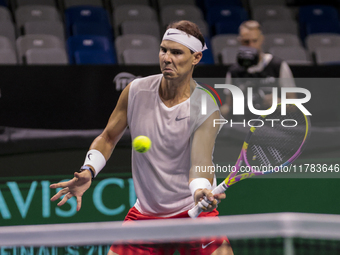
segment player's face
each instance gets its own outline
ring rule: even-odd
[[[202,55],[203,54],[199,52],[193,53],[185,46],[179,43],[167,40],[163,40],[160,46],[159,59],[160,63],[160,67],[164,77],[169,79],[173,79],[181,77],[188,75],[192,73],[193,67],[195,65],[200,61]]]
[[[263,36],[260,30],[256,29],[252,29],[252,30],[246,28],[242,28],[240,31],[239,40],[242,45],[254,48],[261,52],[262,51],[263,37]]]

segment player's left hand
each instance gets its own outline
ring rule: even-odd
[[[62,188],[61,190],[54,195],[51,199],[51,201],[55,201],[65,195],[62,199],[57,205],[60,206],[64,205],[67,201],[69,199],[72,197],[76,197],[77,203],[77,211],[79,211],[81,207],[82,199],[82,197],[85,191],[90,187],[92,180],[92,176],[90,172],[91,171],[84,171],[80,173],[76,172],[74,174],[74,178],[70,180],[65,182],[55,183],[50,185],[50,188]]]
[[[212,190],[204,189],[197,189],[195,193],[195,205],[200,201],[204,199],[204,196],[208,198],[208,199],[211,203],[207,208],[205,207],[202,208],[204,212],[210,212],[217,208],[217,204],[222,200],[220,199],[225,199],[226,197],[225,193],[213,195],[211,191]]]

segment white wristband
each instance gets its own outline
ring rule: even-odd
[[[193,196],[194,196],[196,190],[199,189],[205,189],[203,188],[211,189],[211,185],[208,179],[204,178],[197,178],[190,182],[189,187],[190,190]]]
[[[92,166],[95,171],[95,176],[97,176],[99,172],[103,169],[106,164],[106,160],[102,153],[100,151],[93,149],[89,151],[88,150],[86,157],[85,162],[84,160],[84,165],[88,165]]]

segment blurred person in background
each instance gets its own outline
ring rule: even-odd
[[[269,53],[264,53],[262,48],[265,38],[265,37],[262,33],[260,23],[254,20],[249,20],[242,23],[239,28],[239,34],[238,39],[241,45],[237,54],[237,63],[230,66],[226,76],[226,84],[230,84],[238,86],[243,92],[245,96],[248,87],[253,87],[253,105],[257,110],[268,109],[272,104],[272,87],[290,87],[295,86],[295,84],[292,73],[287,63],[281,59]],[[232,96],[229,90],[225,88],[224,93],[226,96],[224,104],[220,108],[221,113],[225,118],[230,119],[232,116]],[[296,98],[295,93],[288,93],[286,98]],[[280,90],[278,90],[278,102],[280,102]],[[247,100],[244,101],[247,105]]]

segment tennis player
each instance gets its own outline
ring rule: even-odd
[[[74,195],[77,200],[77,210],[81,209],[81,200],[83,193],[91,186],[91,179],[95,177],[105,165],[115,147],[125,130],[129,126],[132,138],[142,135],[148,136],[152,142],[152,148],[146,153],[132,152],[132,172],[136,194],[138,199],[125,218],[125,222],[153,219],[182,218],[188,217],[188,211],[205,196],[212,202],[199,217],[215,217],[219,214],[216,209],[218,200],[225,198],[225,194],[212,195],[211,191],[217,183],[213,173],[195,171],[196,166],[213,166],[212,155],[216,137],[219,131],[219,126],[213,127],[213,119],[221,119],[218,107],[210,96],[205,97],[208,101],[203,107],[201,102],[202,94],[207,93],[192,78],[194,67],[201,61],[202,53],[206,48],[203,36],[196,24],[188,21],[179,21],[169,25],[164,35],[160,46],[159,57],[161,73],[132,81],[123,91],[103,133],[94,140],[86,156],[84,164],[79,172],[75,172],[72,180],[56,184],[51,184],[51,188],[64,188],[51,198],[53,202],[64,195],[58,206],[62,205]],[[233,254],[228,239],[224,238],[208,239],[182,244],[157,245],[153,244],[131,245],[112,245],[108,255],[117,254],[172,254],[176,249],[182,254],[218,254],[229,255]],[[206,109],[202,115],[202,107]]]

